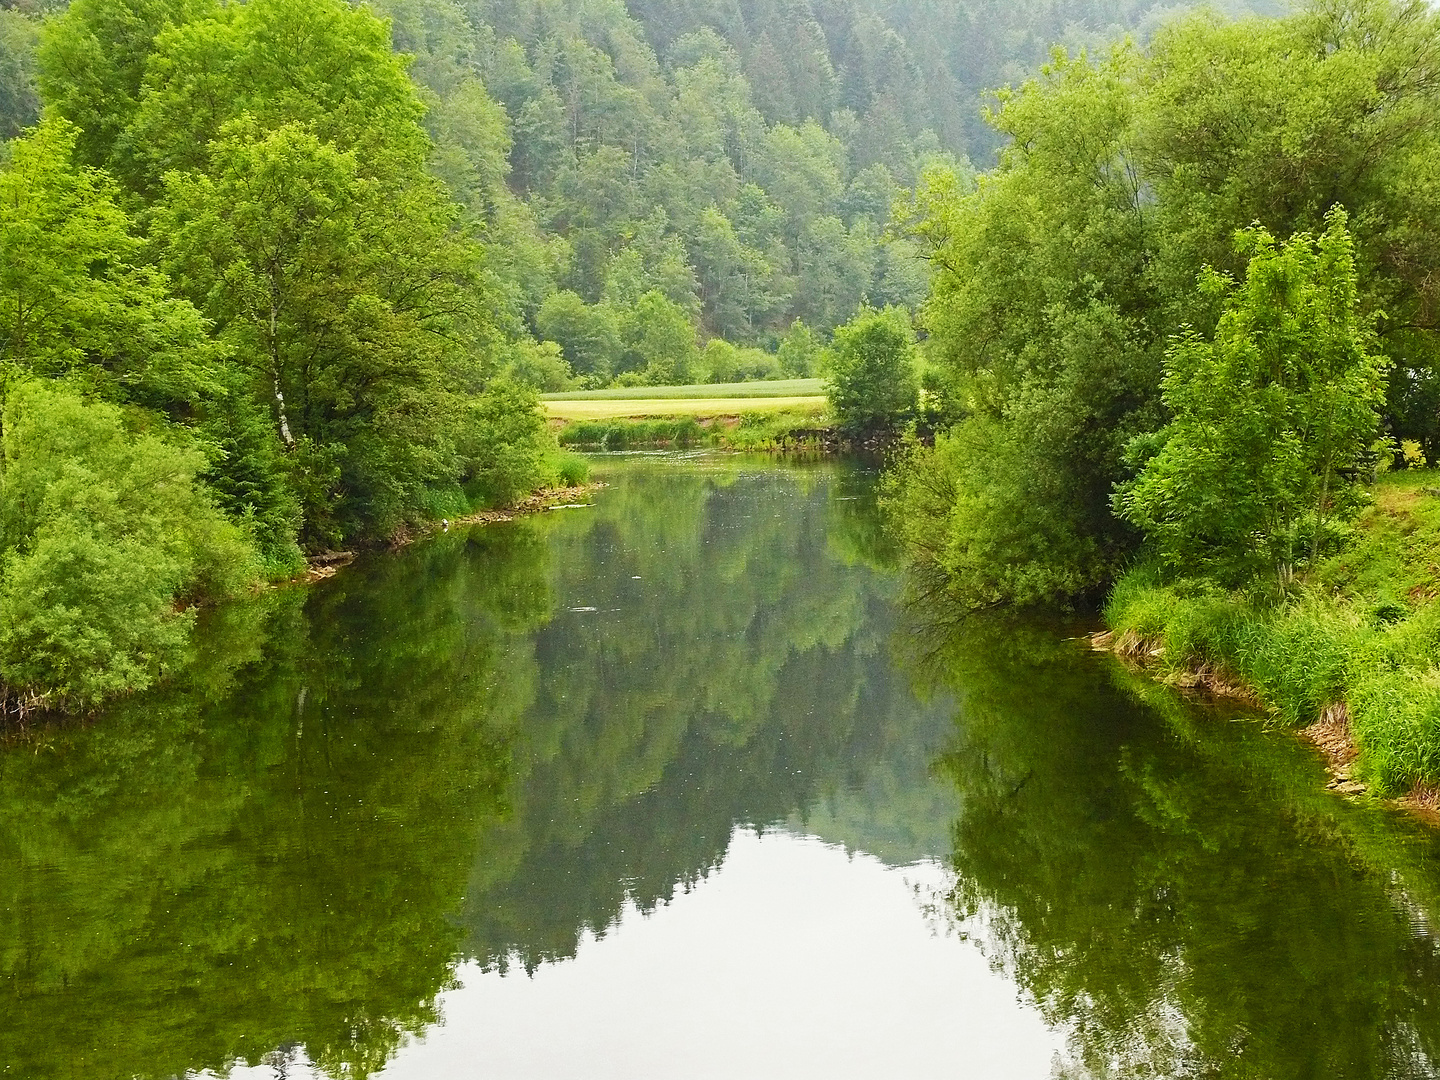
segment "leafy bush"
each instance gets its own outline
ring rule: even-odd
[[[688,313],[658,290],[651,290],[643,295],[621,318],[620,330],[625,349],[622,362],[626,370],[643,372],[645,385],[684,385],[691,381],[693,368],[698,357],[694,326]]]
[[[217,509],[196,477],[206,464],[200,452],[170,444],[158,435],[128,431],[119,407],[88,402],[61,384],[25,381],[9,390],[3,413],[3,474],[0,483],[0,679],[11,688],[47,695],[63,706],[88,706],[111,694],[141,689],[177,660],[187,640],[190,617],[184,606],[230,595],[259,582],[260,562],[251,539]]]
[[[896,432],[914,415],[919,391],[914,359],[914,336],[908,312],[894,307],[882,310],[864,309],[849,323],[836,329],[833,344],[826,354],[827,391],[841,431],[853,437]]]
[[[819,335],[801,320],[796,320],[779,344],[777,358],[782,375],[789,378],[808,378],[814,374],[821,360],[823,346]]]
[[[569,451],[561,450],[548,456],[545,463],[547,484],[554,488],[576,487],[588,482],[590,470],[589,463],[580,455]]]
[[[770,380],[778,378],[782,375],[781,361],[776,356],[757,348],[740,348],[718,338],[708,342],[703,353],[702,362],[705,369],[705,382],[712,384]]]
[[[1064,469],[1031,468],[1031,449],[1012,427],[977,416],[936,438],[934,449],[912,445],[887,478],[885,501],[894,531],[907,549],[912,566],[927,580],[926,591],[941,592],[963,608],[979,608],[998,604],[1033,605],[1094,593],[1116,569],[1114,557],[1084,526],[1084,516],[1075,506],[1084,496],[1066,483],[1069,473]]]
[[[1327,231],[1317,239],[1302,233],[1282,245],[1261,229],[1246,230],[1237,246],[1252,257],[1242,287],[1211,271],[1202,276],[1202,289],[1226,305],[1212,344],[1191,331],[1166,351],[1163,396],[1175,419],[1159,433],[1132,441],[1132,457],[1144,465],[1137,478],[1120,486],[1114,502],[1118,514],[1142,528],[1172,568],[1200,568],[1231,583],[1278,571],[1280,584],[1287,582],[1304,545],[1312,561],[1330,524],[1349,520],[1359,508],[1357,466],[1376,434],[1383,394],[1383,360],[1370,352],[1374,336],[1360,316],[1354,249],[1342,210],[1327,216]]]
[[[558,345],[549,341],[537,343],[523,338],[509,348],[509,361],[506,370],[512,380],[542,393],[560,392],[569,389],[574,382],[573,374]]]
[[[547,444],[544,418],[538,407],[538,397],[533,389],[504,378],[493,380],[471,407],[469,422],[463,437],[462,454],[466,462],[466,489],[472,497],[490,505],[509,505],[539,485],[542,478],[542,461]]]

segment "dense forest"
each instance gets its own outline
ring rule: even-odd
[[[409,58],[432,144],[428,161],[485,240],[505,326],[517,344],[511,360],[529,381],[555,389],[575,375],[595,385],[627,372],[652,382],[808,373],[815,350],[800,348],[774,355],[797,319],[823,335],[850,317],[860,303],[916,305],[926,292],[927,268],[907,239],[885,230],[894,199],[913,188],[927,165],[942,164],[968,178],[970,160],[986,166],[1003,140],[980,116],[992,88],[1023,79],[1057,44],[1101,43],[1160,25],[1166,10],[1129,3],[938,5],[857,0],[774,3],[467,3],[462,0],[379,0],[367,8],[390,22],[394,47]],[[58,111],[88,131],[97,122],[45,66],[84,63],[84,57],[41,48],[43,2],[6,9],[0,27],[0,133],[12,135],[39,118],[41,87],[52,86]],[[146,58],[135,56],[122,93],[88,107],[125,112],[143,95]],[[193,14],[189,5],[117,5],[136,12],[146,34]],[[124,146],[95,148],[87,135],[86,163],[133,177]],[[53,40],[78,38],[93,9],[82,6],[49,29]],[[705,340],[760,347],[772,355],[716,347],[700,355],[684,329],[687,320]],[[102,121],[114,136],[132,121],[117,114]],[[174,162],[150,165],[152,187]],[[535,341],[558,343],[568,368],[553,354]]]
[[[955,492],[930,492],[943,505],[974,499],[984,512],[957,510],[937,534],[913,539],[936,555],[965,602],[1054,600],[1103,586],[1133,554],[1142,535],[1166,533],[1167,557],[1273,565],[1281,541],[1304,548],[1294,513],[1264,522],[1280,492],[1203,508],[1151,505],[1186,422],[1223,421],[1215,409],[1252,390],[1257,419],[1248,436],[1237,410],[1232,444],[1218,446],[1209,482],[1173,495],[1201,500],[1263,463],[1267,437],[1294,433],[1296,501],[1324,471],[1312,454],[1325,447],[1331,473],[1345,473],[1380,434],[1415,442],[1431,457],[1440,452],[1436,285],[1440,243],[1434,212],[1440,163],[1440,22],[1424,3],[1318,4],[1284,19],[1227,22],[1205,14],[1172,24],[1146,49],[1127,47],[1102,56],[1059,59],[1005,100],[993,121],[1011,140],[998,166],[972,194],[941,173],[928,178],[917,199],[914,224],[939,272],[921,320],[930,331],[929,352],[949,401],[951,427],[935,455]],[[1303,412],[1319,391],[1353,376],[1372,385],[1388,370],[1388,394],[1366,396],[1350,432],[1325,432]],[[1216,370],[1197,358],[1212,346],[1216,355],[1257,349],[1274,370],[1248,373],[1238,364],[1203,387],[1193,378]],[[1350,343],[1323,361],[1304,355],[1341,336]],[[1308,289],[1328,290],[1326,302],[1304,311]],[[1147,464],[1152,481],[1133,486]]]

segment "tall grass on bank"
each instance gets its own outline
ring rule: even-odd
[[[623,450],[640,448],[669,447],[683,448],[702,444],[708,435],[705,429],[693,416],[647,419],[574,420],[559,432],[558,439],[562,446],[575,446],[607,450]]]
[[[1218,680],[1248,687],[1284,725],[1313,723],[1329,705],[1346,705],[1362,775],[1383,793],[1400,793],[1420,785],[1440,785],[1440,667],[1435,663],[1440,639],[1440,611],[1428,605],[1401,614],[1390,604],[1371,604],[1313,583],[1284,598],[1225,592],[1203,581],[1161,584],[1151,571],[1139,568],[1120,580],[1107,603],[1105,618],[1125,646],[1177,680],[1201,671]]]

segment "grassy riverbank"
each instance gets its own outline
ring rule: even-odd
[[[823,401],[826,395],[823,379],[818,378],[762,380],[731,383],[696,384],[677,386],[653,386],[613,387],[599,390],[562,392],[541,395],[548,409],[552,403],[590,401],[618,401],[635,402],[692,400],[812,398]]]
[[[571,448],[609,450],[691,448],[702,447],[747,451],[768,451],[830,448],[835,442],[837,433],[823,410],[778,408],[745,410],[737,415],[702,415],[695,413],[676,415],[626,416],[571,420],[556,430],[560,445]]]
[[[796,379],[779,381],[627,388],[549,395],[542,400],[562,447],[610,450],[706,447],[751,451],[822,449],[834,444],[835,434],[822,379]]]
[[[1315,725],[1314,733],[1340,763],[1356,753],[1355,775],[1383,795],[1415,793],[1421,802],[1433,802],[1440,783],[1440,561],[1440,471],[1412,470],[1384,476],[1376,486],[1373,504],[1361,515],[1338,553],[1314,566],[1283,594],[1257,587],[1231,592],[1203,580],[1164,583],[1146,567],[1135,568],[1118,582],[1104,611],[1113,636],[1106,644],[1172,683],[1252,696],[1281,722],[1293,726]]]

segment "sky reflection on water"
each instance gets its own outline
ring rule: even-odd
[[[685,1077],[702,1078],[866,1077],[954,1075],[1027,1078],[1045,1076],[1063,1043],[970,945],[936,930],[921,909],[946,882],[945,870],[932,861],[898,869],[811,837],[737,830],[722,868],[646,918],[632,908],[601,939],[587,934],[574,960],[541,968],[530,978],[462,968],[462,988],[441,995],[445,1024],[403,1050],[383,1075],[389,1080],[418,1080],[439,1076],[583,1078]]]

